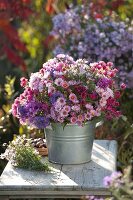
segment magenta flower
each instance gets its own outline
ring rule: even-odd
[[[120,86],[120,87],[122,90],[126,89],[126,84],[122,83]]]
[[[24,77],[23,76],[20,80],[20,84],[23,88],[24,87],[27,85],[28,81],[29,80]]]

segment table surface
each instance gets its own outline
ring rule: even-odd
[[[0,195],[7,196],[14,198],[35,197],[41,198],[48,197],[73,197],[75,198],[84,195],[111,195],[107,188],[104,187],[103,182],[103,178],[111,173],[116,170],[116,165],[117,145],[116,141],[112,140],[113,141],[105,140],[95,140],[93,145],[92,160],[88,163],[77,165],[65,165],[51,164],[51,172],[44,172],[30,171],[13,167],[10,162],[7,165],[0,178]]]

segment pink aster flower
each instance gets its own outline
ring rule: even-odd
[[[58,116],[57,119],[58,122],[63,123],[64,122],[64,118],[62,116]]]
[[[99,106],[96,110],[96,116],[100,116],[101,114],[101,108]]]
[[[24,87],[27,85],[28,81],[29,80],[24,77],[23,76],[20,80],[20,84],[23,88]]]
[[[122,83],[120,86],[120,87],[122,90],[126,89],[126,84]]]
[[[56,78],[54,82],[57,86],[61,86],[61,85],[63,81],[63,79],[61,78],[57,78],[57,80]]]
[[[87,103],[85,106],[86,108],[90,110],[94,108],[93,107],[91,104]]]
[[[62,109],[60,113],[61,117],[65,118],[66,117],[68,116],[68,112],[63,109]]]
[[[102,98],[106,100],[110,97],[114,97],[114,95],[113,91],[109,88],[107,88],[102,94]]]
[[[77,120],[77,118],[76,117],[72,117],[71,116],[70,121],[72,124],[76,124]]]
[[[96,116],[96,112],[93,108],[93,110],[90,110],[90,114],[92,117]]]
[[[37,73],[32,73],[30,77],[29,83],[29,87],[34,90],[38,90],[39,84],[41,80],[41,78],[39,72],[35,72]]]
[[[43,81],[40,81],[39,86],[38,84],[38,88],[39,92],[42,92],[44,88],[45,85]]]
[[[101,99],[100,102],[99,102],[101,107],[102,107],[106,106],[107,102],[105,99]]]
[[[64,64],[62,62],[58,63],[58,64],[56,68],[56,70],[61,71]]]
[[[76,85],[80,83],[80,81],[78,81],[72,80],[67,83],[70,85]]]
[[[76,117],[76,113],[75,112],[71,112],[71,116],[74,117]]]
[[[78,114],[78,121],[83,122],[84,120],[84,115],[80,114],[79,116]]]
[[[73,93],[72,92],[69,96],[69,100],[70,100],[74,103],[78,103],[77,96]]]
[[[113,65],[113,63],[111,62],[107,62],[107,65],[110,67],[114,66]]]
[[[60,112],[62,108],[62,105],[58,103],[59,104],[55,104],[55,110],[56,112]]]
[[[56,89],[52,86],[51,86],[49,87],[48,88],[48,94],[50,94],[55,93]]]
[[[72,110],[76,112],[79,112],[80,110],[80,105],[74,105],[73,107],[72,105]]]
[[[57,100],[57,104],[61,104],[59,105],[63,106],[67,103],[66,102],[65,98],[61,97],[60,96]]]
[[[50,76],[50,72],[49,71],[45,71],[43,77],[45,79],[46,79]]]
[[[92,117],[88,111],[86,114],[85,112],[85,118],[87,121],[91,120]]]
[[[68,82],[64,81],[61,83],[61,86],[65,89],[67,89],[69,86]]]
[[[105,90],[104,89],[99,87],[100,86],[96,86],[96,91],[101,97],[102,95],[103,94]]]
[[[63,110],[64,110],[69,113],[71,109],[71,107],[67,105],[66,104],[63,108]]]

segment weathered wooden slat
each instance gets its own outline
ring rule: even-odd
[[[43,172],[31,171],[15,168],[9,162],[6,167],[0,178],[0,198],[1,200],[1,195],[6,196],[18,196],[22,198],[28,198],[28,196],[33,197],[40,198],[53,197],[57,196],[61,198],[66,197],[74,197],[72,198],[80,197],[84,195],[110,195],[111,193],[104,187],[103,182],[103,178],[108,175],[109,175],[115,170],[116,166],[116,162],[117,146],[116,141],[100,140],[95,140],[93,147],[92,161],[81,165],[61,165],[51,164],[51,172],[47,173],[48,172]]]

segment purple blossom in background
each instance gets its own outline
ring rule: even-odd
[[[104,185],[108,187],[113,187],[111,186],[115,187],[118,187],[123,183],[121,179],[122,175],[122,173],[120,172],[113,172],[110,176],[106,176],[103,181]]]
[[[53,28],[51,33],[57,40],[57,45],[53,51],[54,55],[61,53],[67,54],[72,56],[76,59],[81,58],[86,58],[90,62],[96,62],[100,60],[109,61],[113,62],[119,70],[121,75],[119,76],[120,82],[126,81],[128,85],[128,74],[132,69],[133,58],[132,54],[133,36],[132,31],[133,29],[129,21],[114,21],[114,19],[108,18],[106,17],[102,19],[92,19],[89,15],[89,5],[87,6],[79,6],[73,7],[67,10],[63,13],[58,14],[53,17]]]

